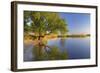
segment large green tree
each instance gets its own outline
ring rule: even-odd
[[[66,22],[65,21],[65,20],[60,17],[58,13],[54,12],[39,12],[29,11],[25,11],[24,14],[24,31],[27,32],[33,32],[37,34],[38,34],[39,38],[43,35],[49,34],[53,33],[62,34],[66,33],[68,31]]]

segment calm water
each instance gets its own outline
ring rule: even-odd
[[[66,51],[68,54],[68,59],[85,59],[90,58],[90,38],[69,38],[65,39],[60,38],[56,39],[53,39],[48,41],[47,45],[53,46],[54,45],[60,48],[58,49],[63,52],[64,51]],[[33,53],[32,55],[32,51],[33,45],[31,44],[27,45],[24,45],[24,61],[32,61],[34,57]]]
[[[90,39],[88,38],[72,38],[62,39],[60,38],[56,40],[50,40],[48,41],[48,45],[55,45],[59,47],[61,51],[67,51],[68,55],[68,58],[71,59],[77,59],[90,58]]]

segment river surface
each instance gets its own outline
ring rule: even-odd
[[[59,38],[55,39],[52,39],[48,40],[47,45],[51,46],[55,46],[59,47],[59,49],[61,52],[66,51],[68,54],[68,59],[86,59],[90,58],[90,38],[69,38],[65,39],[67,38],[61,39],[63,38]],[[34,47],[32,43],[31,43],[27,45],[25,43],[24,46],[24,61],[33,61],[34,57],[33,53],[32,52],[32,48]]]

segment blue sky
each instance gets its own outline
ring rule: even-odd
[[[90,14],[86,13],[59,13],[60,17],[64,19],[65,19],[65,20],[68,25],[68,29],[70,34],[77,34],[90,33]]]

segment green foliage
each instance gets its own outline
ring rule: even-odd
[[[69,30],[65,27],[67,27],[67,25],[65,21],[63,20],[65,19],[60,18],[59,14],[54,12],[36,12],[28,11],[24,11],[24,28],[25,32],[28,31],[30,31],[38,34],[39,35],[43,35],[53,33],[60,33],[58,32],[62,33],[62,34],[67,32]],[[29,26],[28,23],[32,24]],[[47,33],[48,32],[50,33]]]

